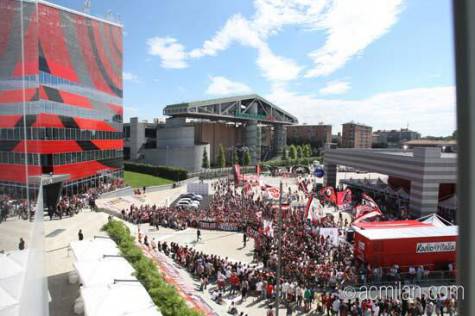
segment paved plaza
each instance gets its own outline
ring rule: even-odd
[[[130,205],[153,204],[160,206],[168,206],[181,194],[186,192],[186,186],[180,186],[176,188],[153,192],[148,192],[144,195],[133,195],[96,200],[98,206],[108,210],[108,212],[95,212],[85,209],[75,216],[51,220],[44,218],[46,266],[49,292],[51,297],[50,308],[50,315],[74,315],[73,310],[74,301],[79,295],[79,284],[69,284],[68,275],[73,269],[73,258],[68,248],[71,241],[78,240],[78,230],[82,229],[85,239],[106,235],[100,229],[106,222],[109,215],[113,214],[119,216],[122,209],[128,209]],[[196,238],[196,229],[190,228],[179,231],[162,227],[158,230],[148,224],[136,225],[126,223],[135,235],[139,230],[151,240],[158,241],[175,242],[181,245],[185,245],[207,254],[214,254],[237,262],[252,265],[254,244],[253,239],[248,239],[247,244],[244,248],[242,233],[206,230],[202,230],[202,239],[197,243]],[[208,291],[199,292],[199,280],[194,279],[188,272],[174,262],[170,257],[160,256],[160,260],[166,260],[169,265],[174,267],[178,273],[178,281],[182,283],[219,315],[225,315],[231,301],[236,301],[239,310],[250,315],[265,315],[267,303],[263,301],[257,301],[252,297],[241,303],[240,296],[232,297],[225,295],[225,304],[219,305],[212,301]],[[27,248],[31,241],[30,234],[33,223],[15,218],[9,218],[7,222],[0,224],[0,250],[17,250],[20,236],[25,239]],[[283,178],[262,176],[263,182],[277,187],[281,180],[284,184],[284,191],[290,186],[292,190],[296,190],[296,178]],[[378,175],[364,174],[353,174],[361,178],[374,178]],[[352,175],[343,174],[342,178],[348,178]],[[216,286],[211,284],[208,290]],[[281,313],[285,314],[284,308]]]

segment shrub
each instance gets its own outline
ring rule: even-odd
[[[249,151],[247,151],[244,153],[243,164],[244,166],[248,166],[250,164],[251,160],[251,156]]]
[[[187,170],[180,168],[169,167],[163,166],[157,166],[148,164],[129,162],[124,162],[124,170],[129,171],[152,175],[153,176],[160,177],[168,179],[175,181],[181,181],[187,179],[188,174]]]
[[[314,160],[321,160],[321,157],[315,156],[316,157],[311,157],[293,160],[294,161],[288,160],[274,160],[263,162],[262,165],[263,169],[266,170],[270,169],[273,167],[288,167],[298,165],[308,165],[312,164]]]
[[[232,158],[232,165],[240,163],[239,162],[239,158],[237,152],[237,150],[235,149],[233,149]]]
[[[296,146],[292,144],[289,148],[289,156],[290,160],[295,160],[297,157],[297,151]]]
[[[103,226],[103,230],[107,232],[112,239],[116,242],[122,254],[135,270],[136,277],[148,292],[153,301],[158,307],[161,313],[165,316],[197,316],[202,315],[197,310],[191,309],[177,292],[175,288],[164,281],[153,261],[144,255],[142,251],[135,243],[134,238],[130,235],[130,231],[126,225],[120,221],[116,220],[112,220]]]
[[[217,165],[220,168],[224,168],[226,165],[226,157],[224,147],[221,143],[218,148]]]
[[[204,148],[202,159],[202,168],[204,169],[206,169],[210,168],[210,165],[207,152],[206,148]]]

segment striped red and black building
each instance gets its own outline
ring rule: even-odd
[[[4,190],[25,191],[30,177],[45,174],[69,175],[63,187],[70,190],[93,185],[122,175],[123,139],[122,135],[123,97],[122,76],[122,29],[120,25],[41,1],[0,0],[0,188]]]

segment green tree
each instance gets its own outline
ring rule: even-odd
[[[251,156],[249,151],[246,151],[244,155],[243,162],[244,165],[247,166],[250,164],[251,160]]]
[[[209,162],[208,156],[206,148],[204,148],[202,159],[202,168],[206,169],[210,167]]]
[[[226,165],[226,160],[224,147],[221,143],[218,148],[217,164],[219,168],[224,168]]]
[[[297,155],[298,159],[304,158],[303,157],[303,151],[302,146],[297,146],[296,151],[297,149]]]
[[[311,156],[311,146],[309,144],[305,144],[304,146],[303,144],[303,157],[307,158]]]
[[[282,153],[282,157],[281,159],[285,161],[288,160],[287,149],[288,148],[284,147]]]
[[[239,158],[237,152],[237,150],[235,149],[233,149],[232,159],[232,163],[234,164],[238,164],[239,162]]]
[[[297,150],[295,146],[295,145],[292,144],[289,149],[289,156],[290,160],[295,160],[297,157]]]

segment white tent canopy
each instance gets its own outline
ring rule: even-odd
[[[3,316],[14,315],[18,315],[19,303],[18,299],[13,297],[12,295],[2,288],[0,286],[0,315]]]
[[[137,279],[133,276],[134,270],[130,264],[122,257],[107,257],[96,261],[79,261],[74,263],[74,266],[84,287],[97,286],[106,286],[114,283],[114,280],[135,280]]]
[[[161,316],[161,314],[152,300],[142,285],[138,282],[120,282],[112,285],[101,287],[81,287],[81,293],[84,303],[84,316],[100,316],[104,315],[113,316]]]
[[[76,261],[96,261],[108,255],[111,256],[117,256],[121,254],[117,246],[113,240],[106,238],[96,238],[91,240],[76,241],[70,242],[70,247],[74,255]]]
[[[20,251],[14,251],[0,254],[0,316],[4,316],[18,315],[19,311],[19,305],[21,290],[25,276],[25,267],[29,254],[29,250]]]
[[[420,218],[418,220],[424,223],[430,224],[434,226],[439,227],[451,226],[454,225],[441,217],[434,213]]]

